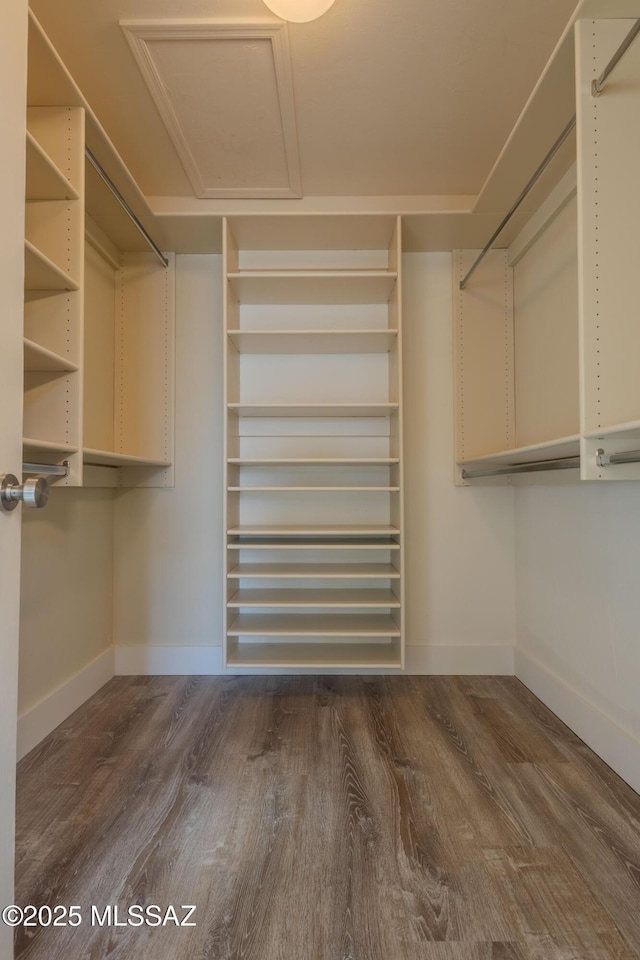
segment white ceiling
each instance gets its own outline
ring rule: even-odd
[[[287,25],[293,96],[292,116],[283,120],[296,134],[303,197],[442,195],[475,196],[479,191],[576,4],[576,0],[339,0],[319,21]],[[278,24],[260,0],[30,0],[33,10],[147,196],[213,196],[199,189],[174,129],[165,122],[121,29],[119,21],[195,19]],[[217,175],[224,189],[264,189],[293,182],[283,175],[284,156],[292,157],[285,141],[282,110],[273,105],[273,77],[238,65],[229,47],[207,68],[217,44],[198,56],[165,48],[159,57],[168,72],[161,79],[188,149],[199,149],[198,164],[206,173],[206,189],[215,187]],[[240,41],[238,55],[254,56]]]

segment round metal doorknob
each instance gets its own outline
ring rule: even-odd
[[[43,508],[47,503],[49,496],[49,482],[43,478],[29,478],[24,484],[20,484],[16,476],[12,474],[0,476],[0,504],[5,511],[12,511],[21,500],[27,508]]]
[[[23,484],[20,498],[26,507],[31,508],[43,508],[48,503],[50,486],[46,478],[39,478],[29,478]]]

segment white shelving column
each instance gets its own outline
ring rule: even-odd
[[[225,663],[229,668],[401,668],[403,664],[401,280],[400,282],[400,218],[276,217],[265,231],[265,218],[229,220],[224,225],[225,394],[227,399],[225,449],[225,561],[227,606],[224,619]]]
[[[599,449],[610,455],[640,448],[640,391],[638,387],[638,357],[640,350],[640,329],[637,306],[637,255],[640,242],[640,132],[637,120],[640,107],[640,41],[636,40],[622,58],[599,97],[592,97],[591,82],[600,74],[633,25],[634,20],[579,20],[576,49],[577,67],[578,167],[580,300],[582,433],[582,468],[584,480],[617,480],[640,479],[640,462],[599,467],[595,458]]]
[[[25,348],[24,355],[25,385],[23,444],[25,459],[45,462],[70,460],[70,474],[58,484],[75,486],[82,483],[82,436],[84,245],[84,110],[79,106],[41,106],[37,103],[29,106],[27,120],[26,226],[25,251]]]

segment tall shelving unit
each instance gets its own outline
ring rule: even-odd
[[[400,219],[393,217],[303,217],[235,218],[224,222],[224,337],[226,413],[225,462],[225,663],[229,667],[398,668],[403,666],[402,408]]]
[[[36,19],[30,12],[26,162],[24,459],[38,464],[70,462],[69,474],[58,485],[165,486],[173,484],[174,354],[174,257],[167,254],[168,267],[158,261],[84,154],[87,145],[127,194],[126,202],[144,217],[147,203]]]

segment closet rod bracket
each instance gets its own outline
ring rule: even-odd
[[[596,464],[600,467],[604,467],[619,464],[631,464],[640,462],[640,450],[633,450],[610,454],[606,454],[603,448],[599,448],[596,452]]]
[[[593,97],[598,97],[602,91],[608,78],[625,54],[640,32],[640,19],[637,19],[635,23],[607,65],[598,78],[592,80],[591,87],[591,92]]]

